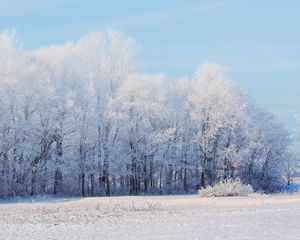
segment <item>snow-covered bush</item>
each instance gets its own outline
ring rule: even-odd
[[[236,196],[246,196],[254,192],[252,186],[243,184],[239,179],[228,179],[230,180],[225,180],[221,181],[213,186],[208,186],[208,187],[204,189],[200,189],[199,192],[202,197],[215,197]]]

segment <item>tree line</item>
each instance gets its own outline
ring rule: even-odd
[[[29,196],[41,194],[93,196],[190,193],[228,178],[240,178],[244,183],[251,184],[255,189],[269,192],[278,191],[287,183],[287,163],[291,158],[288,150],[290,143],[289,134],[272,114],[257,106],[244,90],[228,79],[226,73],[220,66],[213,64],[203,64],[193,77],[176,79],[161,75],[145,75],[141,70],[142,65],[138,55],[138,48],[133,40],[119,32],[110,31],[103,33],[92,33],[76,42],[70,42],[60,46],[51,46],[26,52],[11,35],[4,33],[0,36],[0,197]]]

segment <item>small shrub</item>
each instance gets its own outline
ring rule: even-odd
[[[132,202],[131,207],[128,209],[131,211],[144,211],[149,212],[149,211],[151,212],[161,210],[161,204],[159,203],[146,202],[138,203]]]
[[[136,212],[153,212],[162,210],[162,207],[160,203],[147,201],[136,201],[128,202],[130,201],[126,201],[122,202],[112,202],[108,204],[107,203],[103,204],[98,204],[96,207],[96,211],[105,213],[110,212],[115,212],[115,213],[124,211],[129,212],[133,211]]]
[[[198,190],[202,198],[203,197],[220,197],[239,196],[247,196],[252,193],[253,193],[253,189],[251,185],[243,185],[239,179],[230,179],[228,180],[224,180],[218,183],[213,186],[209,186],[205,189]]]

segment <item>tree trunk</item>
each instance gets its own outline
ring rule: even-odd
[[[36,171],[34,170],[32,170],[31,186],[30,196],[34,196],[35,195],[35,191],[36,179]]]
[[[203,171],[202,169],[201,176],[201,183],[200,181],[201,188],[206,188],[205,173],[204,169]]]
[[[81,193],[82,197],[85,197],[85,175],[83,172],[81,175]]]
[[[90,189],[90,193],[93,198],[94,194],[94,185],[95,181],[94,174],[91,174],[90,177],[90,187],[91,185]]]
[[[62,173],[58,170],[55,171],[54,182],[54,189],[53,191],[54,195],[57,195],[59,190],[59,185],[61,184],[62,180]]]
[[[187,193],[189,189],[188,188],[188,181],[187,174],[187,170],[185,167],[184,172],[184,191]]]

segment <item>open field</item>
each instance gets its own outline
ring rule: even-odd
[[[224,240],[229,239],[248,239],[277,240],[300,239],[300,195],[261,196],[222,198],[202,198],[196,195],[183,196],[127,197],[94,198],[76,199],[45,199],[41,201],[16,203],[10,202],[0,202],[0,239],[102,239],[199,239],[203,240],[220,239]]]

